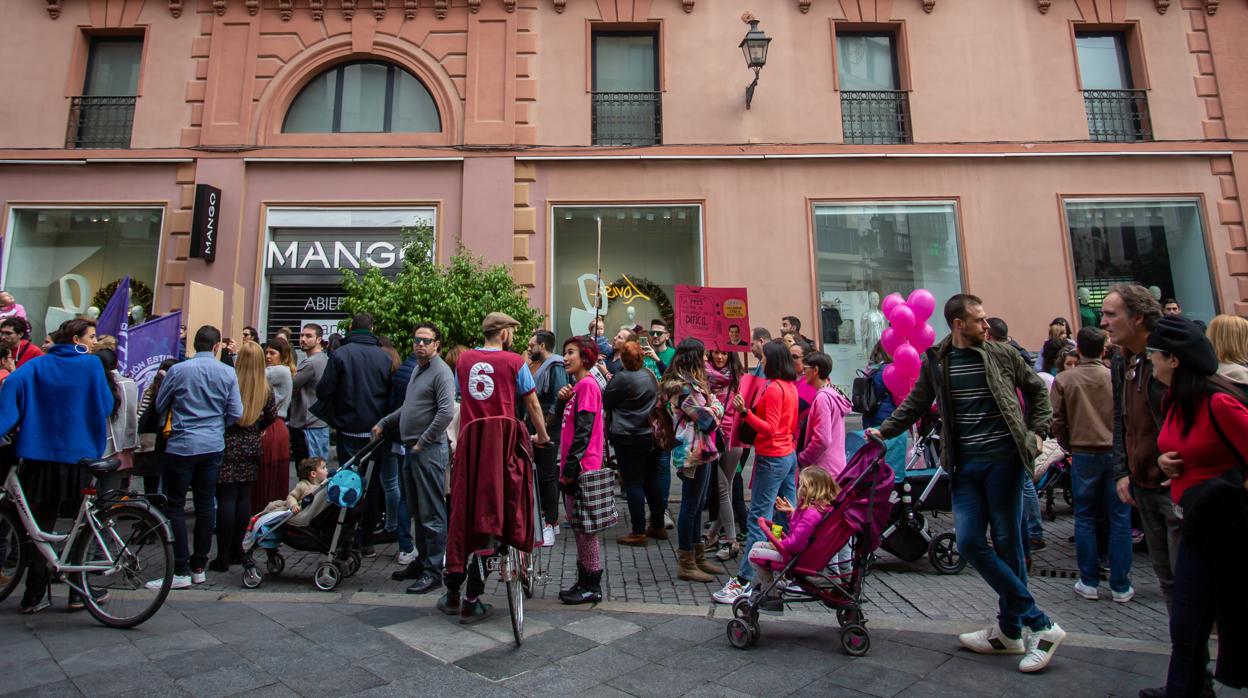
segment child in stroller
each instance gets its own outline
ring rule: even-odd
[[[263,511],[252,519],[253,524],[261,515],[282,511],[291,514],[298,513],[304,505],[305,501],[328,476],[327,466],[324,460],[318,457],[309,457],[299,462],[297,469],[299,481],[284,500],[275,500],[269,503]]]
[[[767,540],[756,542],[749,552],[748,559],[755,571],[759,589],[771,589],[760,602],[760,612],[778,615],[784,613],[778,585],[772,584],[772,569],[781,567],[790,559],[797,557],[814,557],[821,552],[811,539],[814,529],[818,527],[840,490],[832,475],[824,469],[809,467],[801,471],[797,492],[798,503],[796,508],[782,496],[776,498],[775,511],[789,515],[790,535],[775,535],[774,525],[762,518],[760,525],[764,531],[770,529],[776,543]],[[811,544],[803,550],[798,547],[807,543]],[[821,566],[820,561],[814,561],[815,566]],[[809,567],[812,560],[806,560]]]
[[[757,643],[760,635],[758,616],[766,601],[770,612],[785,602],[819,602],[835,610],[842,629],[842,646],[848,654],[859,657],[868,651],[870,642],[861,608],[863,588],[870,556],[878,547],[880,535],[889,515],[888,497],[893,487],[893,472],[884,461],[885,446],[880,440],[872,440],[856,452],[840,475],[842,485],[838,494],[830,499],[827,494],[833,488],[807,469],[800,478],[799,504],[789,532],[783,541],[773,534],[770,522],[760,518],[760,525],[768,540],[753,547],[748,558],[767,574],[760,577],[754,593],[740,597],[733,603],[733,619],[726,628],[732,646],[743,649]],[[848,573],[828,568],[830,562],[849,543],[853,553]]]

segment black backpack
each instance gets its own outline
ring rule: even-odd
[[[857,371],[858,375],[853,379],[851,401],[854,411],[864,416],[871,416],[877,411],[885,396],[875,383],[874,377],[881,368],[876,367]]]

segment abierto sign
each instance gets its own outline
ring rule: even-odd
[[[205,184],[197,184],[196,188],[192,222],[190,258],[201,258],[210,263],[214,261],[217,247],[220,217],[221,189]]]

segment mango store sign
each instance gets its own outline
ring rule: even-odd
[[[279,239],[268,242],[265,264],[267,274],[309,274],[318,275],[337,274],[343,269],[366,271],[372,267],[387,272],[397,272],[402,266],[404,255],[402,240],[397,236],[393,239],[351,239],[347,240],[319,238],[305,239]]]

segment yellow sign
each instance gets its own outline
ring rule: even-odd
[[[622,274],[623,283],[619,283],[607,286],[606,291],[607,298],[612,300],[617,299],[622,299],[626,306],[635,300],[639,299],[648,301],[652,299],[640,290],[636,286],[630,278]]]

